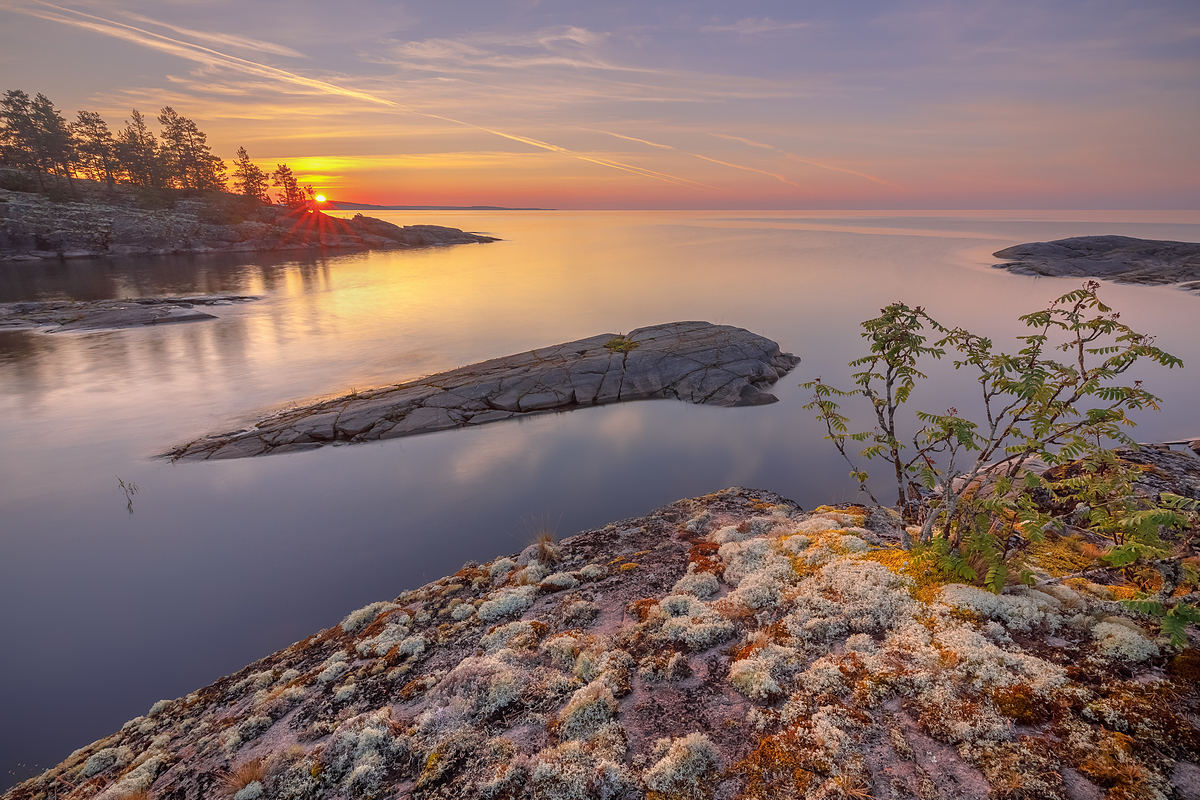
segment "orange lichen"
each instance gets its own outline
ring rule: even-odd
[[[653,598],[645,598],[631,603],[626,607],[630,612],[636,615],[639,621],[643,623],[647,621],[654,608],[658,607],[658,601]]]
[[[633,562],[629,562],[621,565],[618,569],[618,571],[623,572],[627,572],[637,568],[639,565]]]
[[[688,552],[689,564],[694,565],[692,571],[698,573],[705,572],[713,574],[719,578],[724,574],[725,566],[716,556],[720,548],[718,544],[711,542],[701,542],[692,546]]]
[[[1032,687],[1024,683],[1020,683],[1009,686],[994,688],[987,693],[1000,714],[1022,724],[1031,725],[1046,721],[1051,715],[1051,707],[1034,693]]]
[[[804,797],[814,780],[821,777],[803,761],[802,755],[808,748],[808,744],[793,727],[781,733],[764,738],[750,754],[727,769],[728,777],[742,777],[743,785],[739,798]]]

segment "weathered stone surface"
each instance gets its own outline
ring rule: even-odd
[[[253,218],[233,224],[213,221],[213,210],[201,199],[178,199],[173,208],[150,210],[132,206],[119,195],[110,198],[94,193],[89,202],[56,203],[33,193],[0,190],[0,260],[32,261],[116,256],[354,248],[408,248],[491,242],[497,239],[434,225],[399,226],[359,214],[348,220],[278,206],[263,206],[253,210]]]
[[[0,303],[0,330],[38,330],[47,332],[86,331],[134,327],[146,325],[216,319],[215,315],[197,310],[195,306],[221,306],[257,300],[255,296],[216,295],[169,298],[148,298],[78,302],[66,300],[56,301],[9,303]]]
[[[1009,798],[1194,797],[1200,784],[1194,719],[1200,700],[1194,647],[1175,657],[1149,624],[1109,599],[1113,588],[1085,581],[1037,590],[1011,584],[999,595],[932,576],[909,554],[890,544],[902,522],[892,510],[848,505],[804,510],[770,491],[731,488],[494,559],[350,612],[342,621],[183,697],[156,702],[148,711],[3,795],[2,800],[261,797],[265,798],[454,800],[849,798]]]
[[[363,392],[283,412],[260,421],[251,432],[216,435],[179,446],[164,455],[174,459],[226,458],[275,452],[284,443],[377,440],[484,423],[534,413],[631,400],[666,398],[722,406],[748,406],[772,403],[778,399],[764,390],[800,362],[796,356],[781,352],[777,343],[740,328],[694,321],[671,323],[637,329],[623,339],[607,334],[482,362],[400,385]],[[258,452],[244,441],[248,435],[264,443]],[[621,341],[632,343],[627,353],[614,346]]]
[[[1183,288],[1195,292],[1200,290],[1200,243],[1148,240],[1122,236],[1106,235],[1075,237],[1055,241],[1021,244],[995,252],[994,257],[1009,260],[995,266],[1018,274],[1060,277],[1094,277],[1125,283],[1150,284],[1183,284]]]

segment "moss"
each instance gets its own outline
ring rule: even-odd
[[[629,562],[621,565],[617,570],[622,573],[631,571],[639,567],[638,563]]]
[[[605,343],[605,348],[615,353],[628,353],[641,344],[624,336],[618,336],[612,338]]]
[[[1046,721],[1050,718],[1053,707],[1045,702],[1044,698],[1039,697],[1028,683],[1020,683],[1009,686],[992,688],[987,694],[1000,714],[1022,724],[1031,725]]]
[[[1102,552],[1077,536],[1063,537],[1049,532],[1041,542],[1030,542],[1023,557],[1030,566],[1036,566],[1053,577],[1057,577],[1082,571],[1094,565]]]
[[[1187,648],[1170,661],[1167,667],[1167,672],[1190,688],[1200,687],[1200,649],[1194,648]]]

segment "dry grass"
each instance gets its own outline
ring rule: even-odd
[[[263,782],[267,772],[267,764],[264,758],[254,758],[227,772],[219,780],[219,785],[230,794],[234,794],[255,781]]]
[[[533,543],[537,545],[538,559],[541,563],[548,565],[557,563],[560,557],[556,543],[554,532],[544,528],[536,533]]]

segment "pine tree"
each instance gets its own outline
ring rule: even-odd
[[[243,195],[256,198],[265,203],[271,202],[268,192],[269,182],[269,175],[251,161],[245,148],[241,146],[237,152],[237,159],[234,163],[233,177],[235,190]]]
[[[93,180],[105,180],[110,188],[114,186],[116,172],[118,168],[117,155],[117,145],[108,126],[97,112],[79,111],[77,121],[71,124],[70,129],[75,139],[78,163],[87,177]]]
[[[66,120],[45,95],[38,93],[30,105],[31,114],[36,132],[35,139],[38,158],[44,170],[66,178],[74,193],[74,186],[71,172],[75,157],[75,144]]]
[[[132,113],[131,119],[117,135],[117,157],[126,181],[135,185],[148,188],[161,188],[165,185],[163,171],[157,140],[146,124],[144,117],[135,109]]]
[[[169,174],[180,188],[204,190],[223,190],[225,186],[225,165],[223,160],[213,155],[207,143],[207,137],[192,120],[181,116],[169,106],[162,109],[158,119],[163,128],[161,136]]]
[[[296,208],[303,206],[305,202],[305,196],[291,170],[286,164],[277,164],[277,170],[272,174],[274,186],[282,190],[279,196],[280,203]]]
[[[21,169],[29,169],[37,174],[39,188],[43,188],[40,166],[38,162],[36,144],[37,134],[32,111],[32,102],[27,93],[21,90],[8,90],[0,101],[0,150],[5,164]]]

